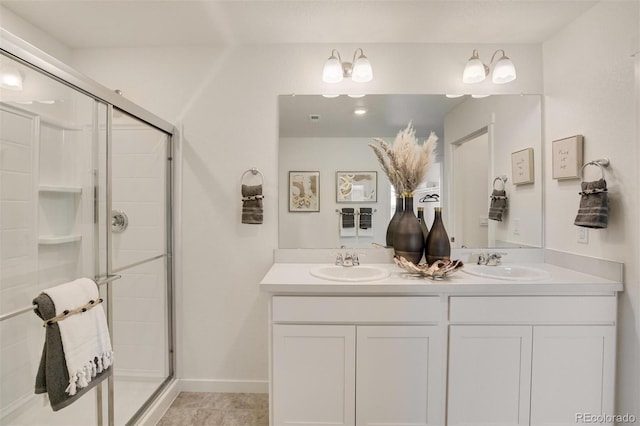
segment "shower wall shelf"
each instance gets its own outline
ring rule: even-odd
[[[81,241],[82,237],[81,235],[73,234],[75,235],[53,236],[40,236],[38,239],[38,243],[41,245],[53,245],[64,244]]]
[[[51,185],[39,185],[39,192],[45,192],[68,193],[73,193],[80,194],[82,191],[82,187],[76,186]]]

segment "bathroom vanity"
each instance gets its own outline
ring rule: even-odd
[[[453,425],[511,425],[574,424],[577,413],[614,413],[616,294],[622,290],[622,264],[591,260],[569,255],[569,262],[582,272],[545,262],[545,256],[566,264],[567,256],[551,256],[549,251],[535,249],[527,254],[514,254],[530,261],[525,267],[543,274],[533,279],[499,279],[460,272],[440,282],[411,276],[392,263],[378,263],[365,265],[390,272],[386,278],[368,282],[366,278],[325,280],[310,273],[320,265],[280,255],[261,283],[261,289],[270,293],[270,384],[272,425],[368,425],[372,424]]]

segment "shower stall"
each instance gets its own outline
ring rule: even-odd
[[[0,425],[120,425],[136,423],[174,379],[172,192],[172,147],[176,133],[172,125],[128,101],[122,96],[82,76],[56,60],[0,29],[0,71],[2,79],[0,85]],[[45,336],[41,320],[34,314],[31,302],[42,289],[80,278],[88,276],[97,282],[103,299],[115,355],[112,376],[65,409],[53,413],[46,395],[34,395],[34,385]]]

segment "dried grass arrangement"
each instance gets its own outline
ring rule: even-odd
[[[380,145],[370,144],[384,171],[397,193],[408,195],[413,193],[425,177],[427,171],[432,162],[438,138],[433,131],[423,144],[419,144],[415,136],[415,130],[410,122],[406,129],[399,132],[392,145],[380,138],[373,138]]]

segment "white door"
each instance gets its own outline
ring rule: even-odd
[[[452,325],[450,330],[448,401],[448,425],[472,425],[476,426],[529,425],[529,406],[532,326],[524,326]]]
[[[273,326],[273,417],[275,426],[288,425],[355,425],[355,325],[282,325],[278,324]]]
[[[357,425],[444,425],[442,395],[444,370],[442,360],[443,349],[441,328],[436,326],[357,326],[357,354],[356,415]]]
[[[586,423],[586,415],[614,414],[614,376],[615,326],[535,326],[533,333],[533,363],[531,401],[531,426]]]
[[[488,212],[490,203],[489,196],[491,192],[489,177],[490,163],[489,136],[487,132],[454,146],[452,171],[453,175],[453,189],[454,217],[453,232],[455,239],[455,247],[491,247],[488,232]]]

